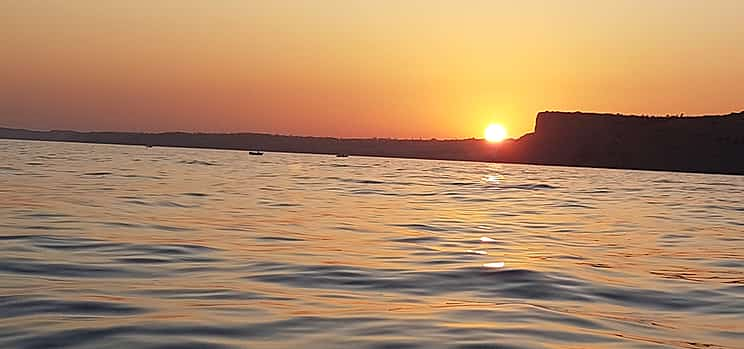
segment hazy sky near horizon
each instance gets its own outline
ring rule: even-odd
[[[744,0],[562,0],[487,1],[483,0],[282,0],[260,1],[238,0],[0,0],[0,126],[46,129],[157,131],[174,130],[220,132],[254,131],[286,134],[361,137],[465,138],[481,137],[488,122],[502,123],[514,137],[533,130],[535,114],[541,110],[596,111],[647,114],[701,114],[726,113],[744,109]]]

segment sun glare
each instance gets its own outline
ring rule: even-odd
[[[504,140],[507,136],[507,131],[502,125],[498,124],[490,124],[485,130],[485,137],[486,141],[491,142],[499,142]]]

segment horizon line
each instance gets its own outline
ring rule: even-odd
[[[104,130],[89,130],[59,129],[44,129],[9,127],[0,125],[0,129],[18,130],[36,132],[71,132],[84,134],[101,133],[128,133],[146,135],[182,134],[201,135],[263,135],[285,137],[318,138],[345,140],[383,140],[406,141],[451,141],[486,140],[482,137],[454,138],[422,137],[404,137],[400,138],[379,136],[365,137],[325,136],[317,135],[303,135],[265,132],[251,131],[237,131],[233,132],[217,131],[190,131],[182,130],[160,131],[140,131],[128,130],[124,131]],[[545,110],[537,112],[535,116],[536,121],[541,114],[549,113],[562,114],[577,114],[602,116],[633,117],[648,119],[693,118],[726,117],[738,115],[744,116],[744,109],[723,114],[684,115],[686,113],[660,115],[648,114],[626,114],[615,112],[583,111],[577,110],[573,111]],[[517,140],[527,135],[535,134],[534,125],[532,132],[527,132],[519,136],[506,137],[502,142]]]

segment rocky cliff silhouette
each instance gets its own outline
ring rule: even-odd
[[[617,168],[744,174],[744,112],[718,116],[684,117],[650,117],[579,113],[543,112],[538,114],[534,133],[523,137],[518,141],[520,150],[518,160],[532,163]]]
[[[744,112],[725,115],[690,117],[651,117],[588,113],[542,112],[537,115],[535,131],[518,139],[492,144],[476,139],[454,140],[345,139],[322,137],[304,137],[249,133],[226,134],[184,133],[179,132],[169,133],[84,132],[66,131],[34,131],[18,129],[0,128],[0,138],[57,141],[227,149],[371,156],[520,163],[573,166],[696,172],[731,174],[744,174]]]

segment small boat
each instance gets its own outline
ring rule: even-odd
[[[259,151],[249,151],[249,155],[263,155],[263,152]]]
[[[336,154],[336,157],[340,157],[344,158],[349,156],[348,154],[344,153],[340,153]]]

